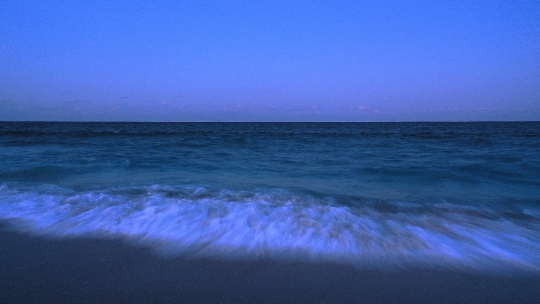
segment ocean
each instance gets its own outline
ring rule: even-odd
[[[364,123],[166,123],[0,122],[0,219],[10,230],[53,238],[119,238],[132,246],[148,247],[159,256],[241,261],[271,261],[342,264],[369,270],[430,268],[500,273],[517,272],[540,273],[540,122]]]

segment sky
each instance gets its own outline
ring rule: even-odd
[[[540,120],[540,1],[458,1],[210,1],[85,1],[41,1],[1,0],[0,8],[0,120],[109,121],[459,121],[482,120]]]

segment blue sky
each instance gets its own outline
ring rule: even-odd
[[[22,1],[2,0],[0,7],[0,120],[167,121],[343,121],[540,120],[540,1],[211,1]]]

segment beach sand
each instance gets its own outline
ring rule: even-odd
[[[346,265],[272,262],[233,262],[180,258],[165,259],[154,254],[149,249],[128,245],[120,240],[96,239],[78,239],[62,240],[31,236],[1,228],[0,233],[0,303],[94,303],[98,302],[133,303],[327,303],[540,303],[540,275],[528,275],[504,277],[452,271],[411,269],[398,271],[360,270]]]

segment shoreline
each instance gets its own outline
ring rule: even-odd
[[[59,302],[73,303],[88,302],[121,302],[144,303],[152,302],[185,303],[296,303],[300,302],[325,303],[435,303],[540,303],[540,274],[505,277],[438,269],[428,270],[411,269],[398,271],[362,270],[344,265],[299,263],[282,263],[274,261],[234,262],[198,259],[175,258],[165,259],[153,254],[150,249],[128,245],[121,240],[88,238],[54,239],[20,233],[0,227],[0,303],[38,302],[46,303]]]

